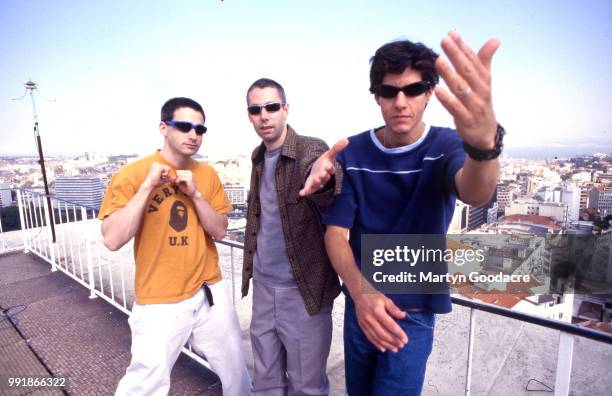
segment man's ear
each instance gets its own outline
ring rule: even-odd
[[[168,126],[164,122],[160,122],[159,126],[159,130],[161,134],[165,137],[167,136],[168,130]]]
[[[378,105],[380,106],[379,97],[376,93],[374,96],[374,98],[375,100]]]

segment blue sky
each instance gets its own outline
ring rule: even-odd
[[[558,147],[565,145],[607,149],[612,146],[612,0],[568,1],[284,1],[113,1],[34,1],[0,0],[0,153],[35,153],[32,132],[32,110],[30,100],[10,101],[24,93],[23,83],[30,79],[39,84],[41,94],[56,101],[36,97],[42,140],[47,153],[96,151],[115,153],[146,153],[162,146],[162,139],[158,132],[159,110],[164,101],[173,96],[190,96],[205,106],[208,130],[201,153],[248,153],[259,142],[246,116],[245,92],[251,82],[260,77],[271,77],[285,86],[290,106],[289,122],[299,133],[320,137],[332,145],[336,140],[382,124],[379,110],[368,90],[368,59],[380,45],[401,37],[423,42],[440,52],[440,39],[454,28],[477,50],[489,37],[499,37],[502,44],[493,61],[493,95],[497,118],[508,130],[507,147],[543,146]],[[426,112],[426,122],[439,125],[452,125],[452,119],[435,100]]]

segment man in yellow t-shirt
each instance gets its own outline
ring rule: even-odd
[[[121,168],[112,178],[99,213],[105,246],[111,250],[118,250],[133,237],[136,268],[135,284],[136,298],[129,321],[132,333],[132,360],[116,391],[116,395],[167,394],[170,386],[170,372],[187,340],[195,351],[205,355],[212,368],[220,377],[224,395],[242,396],[249,394],[250,384],[241,343],[241,333],[236,313],[229,297],[227,286],[221,279],[215,242],[225,236],[228,222],[226,214],[232,207],[213,168],[190,158],[200,149],[203,135],[206,131],[204,111],[198,103],[188,98],[172,98],[162,106],[159,130],[164,138],[163,148],[153,154]]]

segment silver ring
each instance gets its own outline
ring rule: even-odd
[[[471,87],[468,86],[464,91],[460,93],[460,97],[467,97],[471,92]]]

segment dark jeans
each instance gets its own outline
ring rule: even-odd
[[[409,339],[407,345],[396,353],[389,351],[382,353],[368,340],[359,326],[356,315],[354,303],[347,297],[345,308],[344,333],[344,344],[346,387],[349,396],[405,396],[420,395],[424,380],[427,360],[432,349],[435,315],[430,311],[414,312],[407,312],[406,318],[396,321],[408,335]]]

